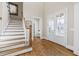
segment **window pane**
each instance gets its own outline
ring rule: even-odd
[[[54,29],[54,21],[53,20],[49,20],[49,29],[53,31]]]
[[[64,15],[60,16],[58,16],[56,22],[57,25],[56,30],[56,34],[59,35],[63,35],[64,33]]]

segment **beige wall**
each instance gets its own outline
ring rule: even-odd
[[[11,2],[18,5],[18,16],[14,15],[11,15],[11,19],[22,19],[23,13],[23,3],[21,2]]]

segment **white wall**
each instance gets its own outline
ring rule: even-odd
[[[2,32],[4,32],[5,28],[6,28],[9,21],[9,15],[8,11],[7,4],[8,3],[4,2],[2,4]]]
[[[68,22],[67,23],[68,27],[67,32],[68,30],[67,34],[68,32],[67,37],[68,35],[67,40],[67,45],[70,47],[74,46],[73,45],[74,33],[75,32],[71,31],[74,27],[74,8],[73,3],[54,3],[56,2],[52,3],[53,2],[49,3],[45,3],[44,5],[45,7],[44,11],[45,10],[43,24],[43,35],[46,39],[48,36],[48,26],[47,21],[48,23],[47,17],[50,16],[56,12],[60,11],[60,9],[67,8],[68,8],[68,20],[67,18]]]
[[[2,3],[0,1],[0,17],[2,17]],[[0,35],[1,33],[1,32],[2,20],[0,20]]]
[[[0,17],[2,17],[2,2],[0,2]]]
[[[31,2],[24,2],[23,5],[23,17],[24,15],[25,19],[28,19],[34,16],[38,17],[42,17],[42,22],[41,20],[42,24],[41,22],[42,26],[42,31],[43,29],[42,33],[43,31],[42,35],[43,37],[48,39],[48,22],[47,18],[52,15],[56,12],[60,11],[60,9],[62,9],[67,8],[68,10],[68,11],[67,14],[68,12],[67,16],[68,14],[67,19],[68,17],[67,21],[68,19],[67,24],[67,32],[68,30],[67,34],[68,32],[67,37],[67,47],[71,49],[73,48],[74,32],[73,30],[74,28],[74,3],[63,3],[65,2],[61,3],[54,3],[56,2],[52,3],[54,2],[47,3],[49,2],[45,3]]]
[[[43,3],[37,2],[24,2],[23,5],[23,16],[26,17],[27,20],[27,17],[33,17],[34,16],[43,17]]]
[[[76,3],[74,7],[74,19],[75,29],[74,32],[75,30],[74,35],[74,53],[78,55],[79,55],[79,3]]]
[[[24,16],[26,20],[28,20],[34,17],[37,17],[41,18],[41,33],[42,33],[42,26],[43,14],[43,3],[39,2],[24,2],[23,5],[23,18]],[[41,35],[42,35],[42,34],[41,34]]]

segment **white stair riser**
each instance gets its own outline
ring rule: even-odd
[[[12,30],[7,29],[6,31],[24,31],[21,29],[14,29],[16,30],[12,29]]]
[[[3,51],[5,51],[11,49],[17,48],[25,46],[25,44],[19,44],[21,45],[9,46],[11,47],[0,48],[0,52]]]
[[[8,36],[4,37],[1,37],[0,41],[9,40],[17,39],[24,38],[26,37],[23,36]]]
[[[17,42],[9,44],[0,45],[0,48],[3,48],[13,46],[21,44],[25,44],[24,40],[23,42],[19,42],[15,43]]]
[[[15,32],[16,33],[12,32],[14,33],[8,32],[10,33],[4,33],[4,35],[14,35],[18,34],[16,35],[23,34],[25,33],[23,32],[17,32],[19,33]]]
[[[13,41],[6,41],[0,42],[0,45],[8,44],[15,43],[21,42],[26,40],[13,40],[15,41],[11,40]]]
[[[22,25],[7,25],[10,27],[22,27]]]
[[[0,52],[6,53],[4,51],[17,48],[22,47],[28,46],[29,45],[29,41],[28,43],[25,39],[24,31],[22,23],[22,21],[16,20],[11,20],[8,25],[7,28],[6,28],[4,33],[2,37],[1,35],[0,42]],[[6,54],[10,56],[12,55],[16,55],[27,52],[32,51],[32,48],[27,48],[25,49],[24,47],[24,50],[21,50],[10,54]],[[25,43],[26,43],[26,44],[25,45]],[[2,53],[2,55],[3,55],[3,54]]]
[[[5,29],[24,29],[21,27],[8,27]]]
[[[9,26],[4,30],[9,29],[23,29],[23,27],[21,26]]]

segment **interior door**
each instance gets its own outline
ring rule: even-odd
[[[40,18],[33,18],[33,37],[40,37]]]

